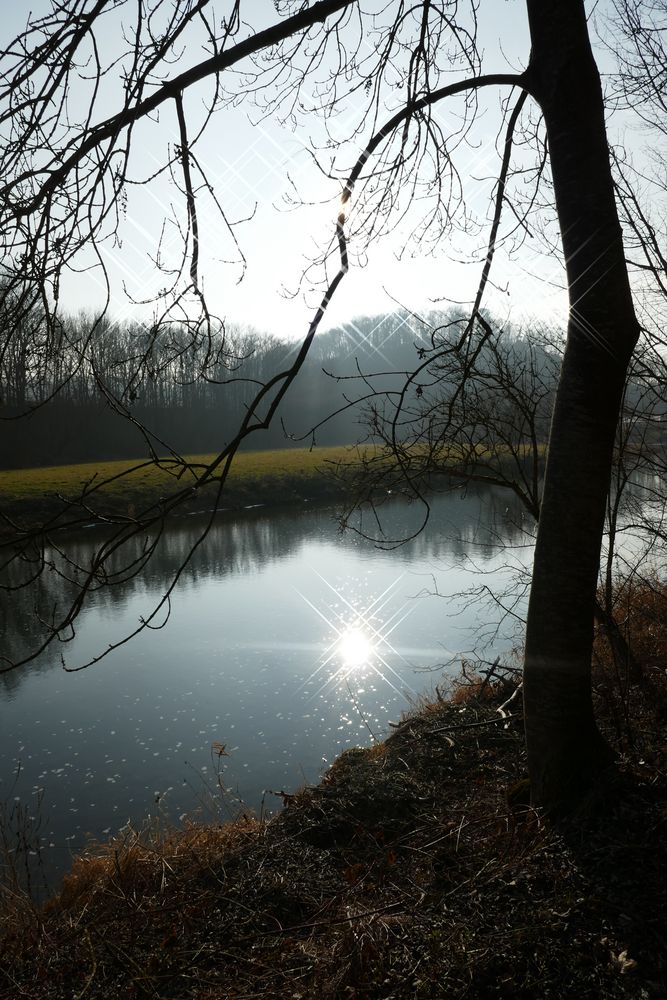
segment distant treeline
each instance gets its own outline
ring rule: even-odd
[[[260,386],[290,365],[300,345],[245,327],[212,323],[206,328],[171,323],[154,328],[134,322],[114,323],[107,318],[95,321],[85,314],[64,317],[56,326],[47,324],[37,308],[22,313],[21,323],[14,322],[0,287],[0,330],[10,331],[0,349],[0,469],[146,457],[151,446],[161,455],[172,449],[184,454],[211,453],[221,449],[235,435]],[[447,395],[447,380],[459,381],[462,373],[444,359],[460,336],[464,321],[453,313],[433,313],[421,318],[398,310],[388,315],[359,318],[317,336],[306,361],[268,430],[249,438],[246,447],[265,449],[307,444],[336,445],[365,441],[381,441],[401,387],[418,366],[430,365],[410,386],[414,398],[401,417],[435,421]],[[547,407],[541,421],[548,427],[551,386],[555,386],[563,335],[535,324],[522,331],[488,317],[494,336],[481,340],[468,378],[476,381],[464,400],[468,424],[475,416],[474,400],[505,386],[506,397],[493,404],[496,422],[501,409],[516,406],[515,395],[540,396]],[[628,385],[625,405],[654,425],[650,437],[662,436],[663,415],[667,409],[662,380],[646,372]]]
[[[64,318],[56,330],[46,328],[37,312],[7,341],[0,362],[0,416],[4,428],[0,440],[0,467],[7,468],[146,456],[148,449],[146,435],[160,454],[166,444],[183,453],[214,452],[233,436],[261,383],[288,366],[298,345],[236,325],[203,330],[173,324],[156,331],[136,323],[96,322],[84,314]],[[370,392],[359,374],[372,375],[378,388],[398,387],[418,362],[420,350],[429,346],[433,317],[427,322],[397,313],[387,316],[362,318],[317,336],[306,364],[285,399],[270,430],[249,440],[254,447],[268,448],[310,443],[309,429],[316,427],[315,440],[320,445],[349,443],[364,437],[362,407],[346,403]],[[326,416],[346,408],[324,424]]]

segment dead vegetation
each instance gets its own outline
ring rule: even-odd
[[[665,842],[667,803],[664,677],[632,691],[634,738],[616,737],[626,687],[615,691],[602,666],[597,691],[603,724],[620,749],[620,777],[608,786],[595,811],[562,829],[549,828],[527,803],[520,698],[511,699],[517,677],[496,667],[453,694],[421,705],[382,744],[344,752],[319,784],[286,798],[284,812],[268,823],[244,816],[233,824],[131,834],[96,848],[77,860],[59,895],[38,909],[17,894],[5,897],[0,920],[0,996],[36,1000],[151,997],[220,1000],[224,998],[486,998],[663,998],[667,993]]]

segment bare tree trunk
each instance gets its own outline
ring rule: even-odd
[[[532,46],[527,83],[545,116],[557,209],[567,268],[570,304],[567,342],[553,415],[528,614],[524,695],[529,770],[534,803],[555,811],[568,808],[581,798],[613,757],[595,725],[591,694],[591,666],[594,609],[607,493],[609,488],[615,433],[620,411],[626,370],[638,336],[612,182],[600,80],[590,46],[583,0],[527,0]]]

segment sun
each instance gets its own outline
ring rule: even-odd
[[[349,668],[364,666],[369,661],[374,651],[374,645],[359,627],[348,627],[341,635],[337,644],[338,652],[345,666]]]

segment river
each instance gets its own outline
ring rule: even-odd
[[[461,656],[476,648],[489,657],[510,648],[517,638],[523,606],[520,586],[506,597],[507,617],[499,607],[453,595],[491,587],[500,590],[513,587],[516,570],[531,561],[532,525],[504,492],[468,488],[434,497],[428,526],[407,543],[386,551],[351,530],[341,532],[333,509],[259,509],[221,514],[180,581],[166,626],[145,632],[86,670],[69,674],[62,669],[61,654],[70,667],[86,661],[147,615],[196,535],[200,523],[193,518],[174,521],[148,571],[118,587],[93,594],[71,642],[54,647],[29,666],[3,676],[0,686],[0,793],[6,829],[23,828],[47,878],[54,880],[90,837],[104,838],[157,814],[176,821],[192,814],[217,821],[245,808],[267,812],[280,807],[280,794],[314,781],[341,750],[380,738],[416,697],[458,674]],[[2,622],[5,653],[27,648],[35,591],[26,591]],[[415,531],[422,518],[421,506],[394,499],[381,508],[385,537],[403,539]],[[61,547],[81,562],[91,558],[97,530],[66,538]]]

